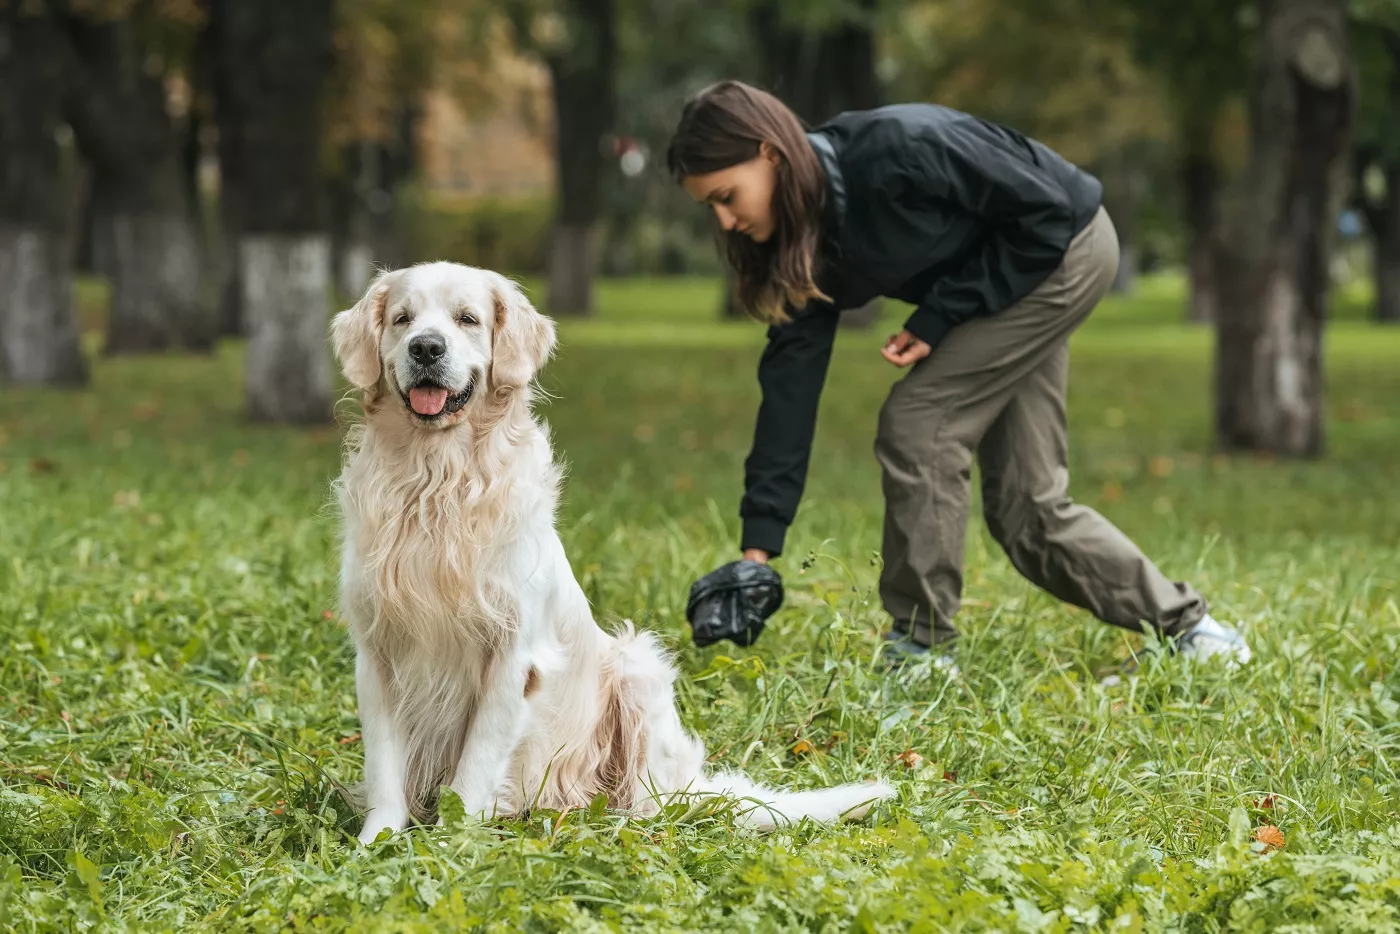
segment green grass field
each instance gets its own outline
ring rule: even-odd
[[[479,826],[459,818],[356,852],[357,819],[336,789],[358,779],[361,758],[348,636],[335,618],[335,527],[327,488],[338,467],[339,431],[254,427],[242,419],[241,347],[226,344],[214,358],[96,359],[92,388],[79,392],[0,390],[0,930],[647,931],[1382,931],[1400,926],[1400,605],[1400,332],[1373,329],[1347,304],[1327,335],[1329,454],[1313,464],[1215,456],[1209,429],[1210,332],[1180,326],[1180,288],[1158,281],[1130,300],[1110,299],[1072,342],[1072,492],[1116,521],[1173,577],[1190,579],[1254,644],[1257,659],[1238,676],[1169,659],[1147,663],[1138,680],[1107,690],[1096,679],[1142,642],[1031,590],[972,520],[959,676],[879,674],[871,664],[884,623],[873,595],[882,501],[871,447],[878,405],[896,374],[875,352],[887,330],[842,333],[823,405],[809,492],[781,565],[791,597],[754,650],[692,647],[682,611],[690,581],[735,554],[741,465],[751,433],[760,327],[713,323],[713,282],[605,283],[598,321],[563,324],[561,353],[542,379],[554,398],[542,409],[569,470],[560,527],[576,571],[604,624],[626,617],[657,630],[680,655],[682,713],[720,762],[774,783],[805,787],[884,774],[898,782],[900,800],[860,824],[759,836],[738,831],[730,814],[705,810],[634,822],[600,809]],[[1281,832],[1281,851],[1254,840],[1265,823]]]

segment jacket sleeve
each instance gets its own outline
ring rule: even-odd
[[[1070,197],[1056,181],[1012,149],[1013,141],[996,139],[980,131],[980,124],[970,122],[945,127],[944,138],[928,137],[912,141],[907,163],[921,196],[935,198],[986,221],[990,234],[961,270],[940,278],[913,312],[904,327],[934,347],[956,325],[976,316],[1000,311],[1041,284],[1060,264],[1073,236],[1074,212]]]
[[[792,523],[804,489],[820,398],[825,381],[840,313],[826,303],[815,303],[788,324],[770,327],[757,373],[762,392],[751,451],[745,462],[745,490],[740,509],[743,525],[741,548],[760,548],[775,556],[782,552],[788,526]]]

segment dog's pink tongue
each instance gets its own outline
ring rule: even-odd
[[[415,413],[426,416],[431,416],[439,414],[445,406],[449,394],[447,389],[434,387],[417,387],[411,389],[409,395],[411,405]]]

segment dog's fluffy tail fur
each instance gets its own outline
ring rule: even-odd
[[[732,800],[742,823],[759,830],[771,830],[809,819],[824,823],[862,819],[876,802],[895,796],[894,788],[883,782],[858,783],[805,791],[784,791],[764,786],[733,770],[708,774],[704,767],[704,750],[701,741],[684,730],[677,715],[673,690],[677,673],[670,655],[663,650],[653,633],[637,631],[627,623],[614,636],[605,669],[609,674],[608,694],[621,700],[608,706],[624,715],[622,721],[606,730],[609,738],[630,732],[646,737],[622,764],[629,765],[636,760],[649,761],[656,770],[649,779],[645,765],[638,776],[644,787],[655,777],[665,776],[661,783],[667,790],[676,789],[680,795],[713,795]],[[638,788],[638,798],[646,797],[646,787]]]
[[[883,782],[854,783],[807,791],[782,791],[759,784],[737,772],[725,771],[705,776],[698,784],[697,791],[719,795],[735,800],[743,822],[757,829],[767,831],[797,823],[804,818],[829,824],[844,820],[862,819],[876,803],[895,796],[895,788]]]

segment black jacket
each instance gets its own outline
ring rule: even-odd
[[[1092,220],[1101,203],[1101,183],[1044,146],[1009,129],[936,105],[905,104],[841,114],[807,135],[827,176],[824,230],[816,284],[832,301],[811,303],[788,324],[771,327],[758,370],[763,398],[746,467],[742,546],[780,553],[803,491],[818,408],[840,312],[884,295],[916,305],[904,327],[935,347],[954,326],[973,317],[999,312],[1029,294],[1058,267],[1072,238]]]

